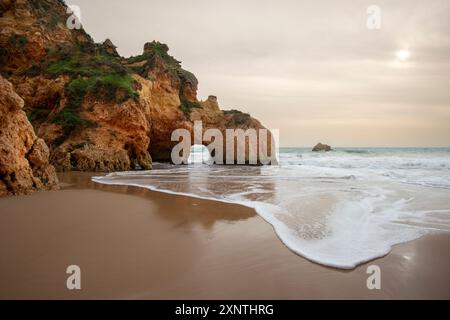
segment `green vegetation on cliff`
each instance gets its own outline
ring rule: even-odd
[[[132,57],[126,59],[126,63],[131,64],[138,62],[151,60],[153,58],[158,57],[162,59],[167,66],[181,67],[181,62],[177,60],[172,56],[167,53],[169,49],[167,45],[156,41],[145,43],[144,48],[144,53],[140,55]]]
[[[64,75],[69,76],[70,79],[66,86],[67,103],[64,109],[54,116],[52,122],[63,125],[64,138],[70,135],[75,130],[96,125],[88,120],[80,116],[80,108],[84,100],[89,97],[95,99],[107,102],[115,102],[120,103],[130,99],[137,99],[139,95],[135,88],[135,81],[130,74],[129,70],[121,64],[118,58],[108,54],[96,47],[92,47],[79,45],[70,47],[58,46],[49,50],[45,60],[39,65],[34,65],[24,73],[31,76],[43,74],[54,78]]]
[[[61,75],[67,75],[71,77],[72,81],[79,81],[72,85],[84,89],[77,92],[82,94],[81,100],[86,94],[91,94],[96,98],[101,100],[122,102],[131,98],[137,98],[138,94],[133,87],[134,81],[126,67],[122,66],[120,62],[116,57],[103,53],[86,54],[81,49],[75,49],[73,53],[70,50],[58,48],[56,55],[61,57],[58,60],[52,59],[46,65],[42,66],[44,72],[53,77],[57,77]],[[54,54],[50,52],[50,56]]]
[[[224,115],[231,115],[234,123],[237,125],[239,125],[247,123],[250,119],[251,118],[249,114],[248,113],[244,113],[238,110],[233,109],[231,110],[225,110],[223,111]]]
[[[27,36],[23,35],[16,34],[12,34],[9,39],[9,42],[14,46],[20,48],[22,48],[26,46],[28,42],[28,40]]]
[[[169,49],[167,45],[157,41],[153,41],[145,44],[143,54],[125,59],[125,64],[132,70],[140,75],[144,77],[153,77],[149,74],[149,70],[153,70],[160,62],[167,71],[174,79],[178,80],[178,72],[181,68],[181,62],[177,60],[172,56],[168,52]]]
[[[186,117],[186,118],[190,119],[190,116],[193,108],[202,108],[202,107],[199,102],[195,102],[189,101],[183,97],[180,97],[180,108]]]
[[[38,130],[39,125],[45,121],[48,117],[51,111],[52,110],[44,109],[29,109],[25,111],[28,119],[32,125],[35,132],[39,131]]]

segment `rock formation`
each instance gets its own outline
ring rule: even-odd
[[[332,151],[332,149],[329,145],[320,143],[316,144],[318,145],[315,145],[313,149],[311,150],[315,152],[324,151]]]
[[[119,55],[116,49],[117,48],[112,42],[110,39],[106,39],[103,43],[102,46],[106,53],[113,56],[119,57]]]
[[[22,109],[24,104],[23,100],[15,93],[11,84],[0,76],[0,196],[9,195],[26,194],[35,190],[56,188],[58,182],[55,170],[53,166],[49,164],[49,149],[43,140],[36,137],[32,126],[28,120],[25,113]]]
[[[51,163],[60,171],[76,170],[89,171],[117,171],[135,169],[151,169],[152,159],[158,161],[170,161],[171,148],[177,143],[170,140],[174,129],[183,128],[193,131],[193,121],[202,120],[205,128],[217,128],[223,132],[228,128],[256,129],[264,128],[257,120],[244,113],[235,110],[221,111],[216,98],[212,96],[205,101],[199,101],[197,97],[198,81],[194,75],[181,67],[181,63],[169,55],[167,45],[154,41],[145,44],[142,55],[128,58],[120,57],[111,41],[107,40],[102,44],[96,44],[83,29],[70,31],[64,24],[68,16],[64,2],[57,0],[28,1],[22,0],[11,1],[0,0],[1,31],[0,36],[0,72],[14,84],[17,92],[25,101],[25,110],[39,137],[43,138],[49,147]]]

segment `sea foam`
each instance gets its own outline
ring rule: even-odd
[[[192,165],[182,166],[155,164],[155,169],[150,171],[120,172],[92,178],[96,182],[105,184],[128,185],[147,188],[151,190],[243,205],[254,209],[266,221],[271,224],[281,241],[294,252],[314,262],[328,266],[347,269],[389,253],[393,245],[416,239],[426,234],[450,231],[450,151],[446,149],[429,150],[419,149],[403,150],[367,149],[350,152],[343,150],[327,153],[312,153],[302,149],[285,149],[280,154],[280,165],[259,167],[237,166]]]

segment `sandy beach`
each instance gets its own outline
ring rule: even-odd
[[[450,299],[450,277],[448,270],[450,259],[450,234],[427,236],[411,242],[395,246],[390,254],[348,271],[325,267],[311,262],[293,253],[279,240],[271,227],[251,209],[241,206],[160,193],[134,187],[101,185],[91,182],[89,173],[67,173],[58,175],[63,186],[60,191],[38,192],[28,196],[0,198],[0,299],[242,299],[406,299],[425,298]],[[66,287],[66,267],[73,264],[80,265],[82,276],[82,290],[69,291]],[[366,286],[366,269],[371,263],[381,267],[382,290],[368,290]]]

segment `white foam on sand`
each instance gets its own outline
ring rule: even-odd
[[[284,163],[278,167],[212,166],[162,166],[150,171],[113,173],[102,177],[92,177],[93,181],[104,184],[136,186],[167,193],[223,202],[240,204],[254,209],[265,220],[272,225],[280,240],[292,251],[314,262],[331,267],[350,269],[362,263],[388,254],[394,245],[415,239],[429,233],[450,231],[450,191],[446,188],[433,188],[421,185],[420,170],[432,170],[439,183],[442,176],[434,171],[447,167],[445,159],[426,161],[426,168],[420,167],[409,173],[402,172],[400,177],[382,174],[391,169],[392,162],[400,163],[398,153],[393,161],[385,163],[385,171],[380,166],[383,162],[378,159],[359,159],[366,156],[351,153],[345,156],[353,159],[339,159],[346,164],[335,168],[337,161],[327,166],[322,159],[313,165],[313,160],[296,155],[294,161],[291,154],[286,157]],[[374,171],[360,165],[359,161],[371,161],[379,165]],[[348,166],[349,162],[356,162],[353,168]],[[429,169],[431,162],[437,165]]]

